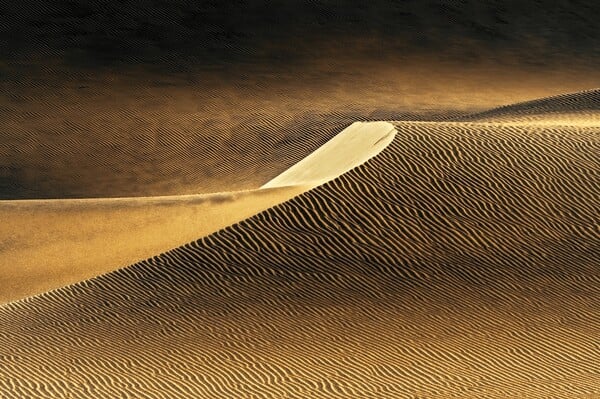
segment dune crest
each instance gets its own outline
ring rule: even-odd
[[[3,222],[0,228],[0,304],[21,299],[94,277],[140,261],[205,236],[256,214],[335,178],[379,153],[394,137],[395,128],[392,124],[383,122],[353,124],[306,158],[259,189],[246,191],[198,195],[150,197],[47,200],[12,200],[0,202],[0,218]]]
[[[315,187],[331,180],[362,164],[379,153],[392,142],[395,136],[396,129],[390,122],[355,122],[325,144],[291,167],[262,186],[262,188],[269,188],[296,185],[309,185]]]

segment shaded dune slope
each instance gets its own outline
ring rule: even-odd
[[[582,123],[596,126],[600,125],[600,89],[593,89],[584,91],[559,95],[505,106],[474,114],[454,118],[454,120],[463,121],[502,122],[518,122],[533,123],[554,122],[566,124],[574,123],[575,124]]]
[[[590,398],[600,396],[600,311],[597,306],[600,295],[600,241],[598,200],[600,196],[599,127],[552,127],[466,123],[396,122],[397,136],[383,152],[363,165],[326,184],[203,239],[119,271],[0,308],[0,390],[6,398],[37,397],[172,397],[473,398],[489,397]]]

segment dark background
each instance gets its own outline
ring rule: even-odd
[[[100,197],[184,194],[254,188],[280,173],[355,120],[384,119],[438,119],[461,115],[523,100],[598,87],[600,46],[600,2],[592,1],[107,1],[11,1],[0,2],[0,198]]]
[[[261,62],[283,66],[330,53],[353,52],[358,56],[383,56],[401,59],[409,55],[436,52],[448,57],[476,59],[489,56],[494,52],[510,54],[522,62],[544,63],[576,57],[588,60],[600,54],[597,18],[600,13],[600,3],[593,1],[368,1],[180,1],[11,1],[0,4],[0,51],[5,61],[22,60],[31,57],[58,57],[71,67],[100,67],[150,63],[156,69],[176,70],[209,64],[217,66]]]

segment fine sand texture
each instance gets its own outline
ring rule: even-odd
[[[455,120],[466,121],[474,121],[495,123],[502,122],[508,122],[512,124],[537,125],[544,125],[549,126],[556,125],[596,127],[600,125],[600,89],[592,89],[583,92],[571,93],[509,105],[470,115],[465,115],[455,118]]]
[[[301,193],[335,178],[379,153],[393,138],[396,128],[389,122],[356,122],[293,167],[285,171],[259,189],[237,192],[186,196],[90,199],[0,201],[0,288],[0,304],[12,301],[91,278],[161,253],[214,232],[287,200]]]
[[[203,195],[148,198],[4,201],[0,202],[0,235],[1,239],[0,256],[0,304],[24,298],[94,277],[161,253],[235,223],[303,192],[310,187],[295,186],[271,189]]]
[[[202,398],[600,398],[600,308],[600,202],[600,126],[478,121],[397,121],[395,138],[383,151],[364,164],[320,186],[236,224],[171,251],[104,276],[0,307],[0,390],[6,398],[95,398],[99,397]],[[599,108],[597,92],[573,94],[571,100],[552,99],[554,107],[573,113],[590,113]],[[514,112],[507,111],[507,118],[520,118],[528,109]]]

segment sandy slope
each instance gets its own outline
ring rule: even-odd
[[[163,252],[216,231],[260,212],[334,178],[373,157],[389,144],[395,131],[394,126],[386,122],[356,123],[347,128],[300,163],[301,169],[312,172],[308,174],[297,173],[297,168],[284,171],[281,175],[259,189],[247,191],[189,196],[107,199],[61,200],[0,201],[0,288],[0,304],[37,294],[99,275]]]
[[[230,398],[246,397],[267,398],[600,398],[600,355],[596,339],[600,335],[599,282],[600,235],[599,126],[553,126],[479,122],[402,122],[395,123],[398,131],[392,143],[366,163],[325,184],[230,227],[162,255],[96,279],[0,307],[0,390],[6,397],[75,398],[109,397]]]
[[[333,179],[361,164],[376,155],[389,145],[393,139],[396,131],[393,125],[387,122],[374,122],[366,123],[356,122],[337,135],[322,146],[282,173],[263,185],[262,188],[282,187],[301,184],[315,187]]]
[[[207,195],[149,198],[7,201],[0,202],[1,236],[0,259],[0,303],[6,303],[90,278],[163,252],[189,241],[213,232],[286,200],[306,190],[300,186]]]

